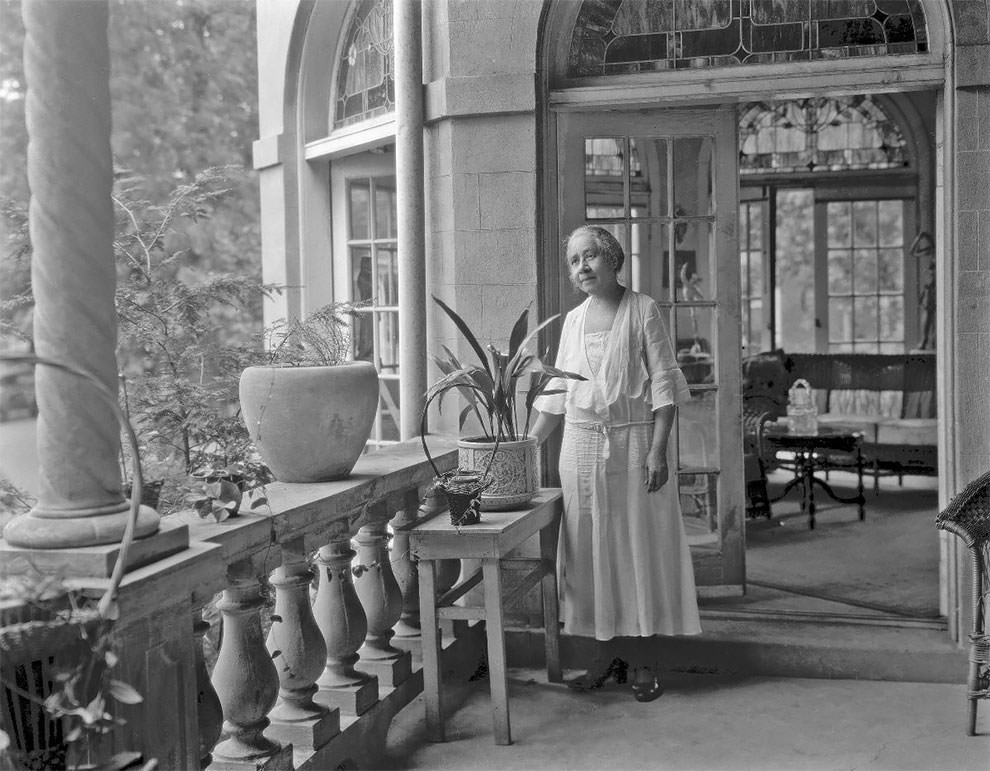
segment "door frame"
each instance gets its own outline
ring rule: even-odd
[[[739,326],[731,322],[718,323],[719,319],[731,320],[739,317],[739,279],[737,231],[738,205],[738,185],[735,107],[730,104],[717,109],[643,110],[596,113],[570,113],[557,119],[557,155],[553,160],[555,173],[548,175],[559,181],[553,217],[557,227],[572,228],[584,223],[583,167],[584,137],[592,136],[628,135],[633,137],[656,136],[675,138],[711,137],[714,142],[714,185],[715,219],[710,237],[714,253],[710,256],[709,293],[719,312],[713,314],[714,327],[706,333],[716,357],[716,423],[718,452],[716,485],[719,549],[691,548],[697,584],[705,594],[736,595],[744,593],[745,575],[745,492],[743,476]],[[571,309],[566,287],[560,280],[553,313]],[[545,264],[556,265],[558,280],[564,272],[560,248],[546,253]],[[569,180],[562,169],[565,155],[569,157]],[[668,307],[675,299],[672,281],[670,299],[660,304]],[[675,326],[671,323],[671,332],[676,340]],[[546,454],[552,459],[556,447]]]

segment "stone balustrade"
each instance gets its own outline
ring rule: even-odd
[[[336,767],[363,754],[354,741],[374,733],[360,725],[365,716],[383,732],[392,716],[421,690],[421,676],[414,669],[411,652],[419,650],[418,581],[402,528],[440,512],[445,503],[428,494],[433,475],[417,439],[362,456],[350,477],[337,482],[313,484],[274,483],[266,487],[268,503],[220,523],[199,519],[193,511],[179,515],[188,527],[191,543],[214,544],[225,570],[216,571],[213,585],[198,585],[191,599],[197,662],[197,736],[194,741],[204,769],[276,769]],[[211,604],[214,594],[221,595],[215,606],[222,620],[219,651],[209,679],[201,645],[209,626],[202,621],[201,606]],[[455,441],[435,438],[438,467],[445,471],[456,463]],[[460,566],[455,560],[445,573],[452,584]]]

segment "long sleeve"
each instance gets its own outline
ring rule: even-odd
[[[677,363],[666,324],[656,302],[650,302],[644,320],[644,352],[650,380],[650,400],[653,410],[669,404],[680,404],[690,400],[690,392],[685,378]]]
[[[553,391],[560,390],[561,393],[542,395],[534,401],[534,408],[539,412],[555,414],[563,414],[565,410],[566,398],[570,380],[563,378],[553,378],[545,391]],[[567,369],[568,351],[571,344],[571,316],[569,313],[563,324],[555,362],[555,367],[559,369]]]

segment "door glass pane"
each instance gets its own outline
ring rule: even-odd
[[[714,210],[714,140],[709,137],[691,137],[673,139],[674,189],[674,216],[695,216],[712,214]]]
[[[379,360],[378,365],[379,372],[385,374],[398,374],[399,357],[398,314],[392,311],[375,312],[375,318],[377,330]]]
[[[625,217],[624,162],[628,155],[626,139],[622,137],[594,137],[585,139],[585,173],[584,180],[585,202],[585,218],[589,220]]]
[[[675,272],[678,302],[689,302],[714,299],[715,253],[714,228],[712,223],[705,221],[688,221],[682,220],[676,222],[674,226],[675,254]]]
[[[631,216],[635,218],[652,217],[668,216],[668,182],[667,169],[668,163],[667,140],[663,138],[649,137],[631,137],[629,140],[631,157],[630,176]]]
[[[368,239],[370,235],[370,187],[369,180],[354,180],[349,183],[349,215],[350,239]]]
[[[400,419],[399,412],[400,385],[398,379],[381,379],[379,387],[380,395],[378,429],[379,433],[378,441],[395,442],[400,440],[399,423]]]
[[[398,288],[397,255],[395,246],[385,245],[379,246],[376,252],[377,261],[376,294],[376,305],[383,306],[398,306]]]
[[[390,178],[384,178],[375,181],[375,232],[376,238],[397,238],[396,213],[396,195],[394,179]]]
[[[630,240],[626,265],[631,288],[651,295],[657,302],[669,302],[671,298],[671,278],[670,267],[666,259],[668,239],[666,226],[633,221],[629,224]]]
[[[674,336],[677,361],[689,384],[710,384],[715,382],[715,351],[713,346],[715,314],[711,306],[689,307],[678,305],[675,310]]]
[[[828,302],[829,314],[829,343],[844,343],[852,340],[852,300],[848,297],[830,297]]]

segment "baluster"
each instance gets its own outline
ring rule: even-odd
[[[275,589],[276,600],[267,646],[277,670],[280,683],[279,700],[269,715],[272,722],[272,733],[291,742],[296,749],[314,750],[324,745],[339,732],[339,711],[316,703],[313,699],[318,690],[316,681],[325,666],[327,651],[326,644],[314,617],[308,591],[314,576],[305,557],[305,547],[301,538],[282,544],[283,564],[271,574],[271,583]]]
[[[223,727],[224,739],[214,748],[211,769],[292,769],[291,745],[283,745],[265,736],[264,730],[270,723],[267,714],[276,703],[279,683],[277,670],[265,646],[259,612],[264,603],[260,584],[249,559],[231,566],[228,570],[228,586],[217,605],[223,617],[223,638],[212,680],[223,709],[224,720]]]
[[[317,682],[320,689],[316,697],[317,702],[330,707],[336,707],[344,714],[360,715],[378,700],[378,679],[353,667],[361,657],[357,652],[363,643],[368,630],[367,617],[355,591],[352,579],[351,562],[356,553],[350,548],[350,534],[344,531],[332,537],[329,543],[319,549],[317,559],[319,586],[314,606],[314,616],[325,641],[327,652],[325,669]]]
[[[367,616],[368,631],[363,645],[358,652],[362,662],[362,667],[378,677],[379,683],[395,687],[411,675],[411,654],[391,645],[390,641],[394,634],[392,628],[399,620],[402,610],[402,595],[392,570],[388,546],[389,535],[387,529],[389,507],[385,500],[368,507],[368,523],[360,527],[353,541],[357,548],[354,569],[354,583],[356,592]]]
[[[416,564],[411,558],[409,551],[409,535],[406,528],[414,524],[422,514],[417,490],[414,488],[406,492],[403,508],[398,511],[391,522],[393,530],[393,546],[390,557],[393,574],[399,586],[402,597],[402,606],[399,620],[393,628],[395,633],[394,642],[401,645],[406,641],[418,641],[421,637],[419,607],[418,572]],[[434,497],[430,493],[423,505],[424,509]]]
[[[201,609],[193,612],[193,631],[195,638],[194,644],[199,740],[199,749],[201,761],[201,768],[205,769],[212,761],[212,751],[221,735],[223,723],[223,712],[219,697],[212,683],[206,666],[203,645],[205,636],[211,625],[203,619]]]

